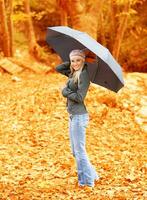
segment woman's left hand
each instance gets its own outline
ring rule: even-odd
[[[65,86],[62,90],[62,94],[65,98],[66,97],[71,93],[72,93],[72,90],[66,86],[66,88]]]

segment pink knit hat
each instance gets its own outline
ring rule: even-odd
[[[76,50],[72,50],[69,55],[70,59],[72,56],[80,56],[85,59],[85,55],[83,51],[78,49],[74,49]]]

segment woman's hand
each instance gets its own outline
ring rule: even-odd
[[[66,86],[66,88],[65,86],[62,90],[62,94],[65,98],[66,97],[73,92],[72,91],[72,90]]]

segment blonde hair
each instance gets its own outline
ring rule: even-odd
[[[84,51],[79,49],[75,49],[71,51],[69,55],[69,56],[71,60],[73,56],[80,56],[83,61],[82,65],[79,70],[77,70],[75,71],[72,67],[72,65],[70,65],[71,74],[70,72],[70,74],[73,78],[74,79],[74,83],[78,82],[79,84],[79,78],[83,68],[84,67],[85,55]]]
[[[83,64],[80,68],[80,69],[75,71],[70,64],[70,68],[71,72],[70,75],[73,77],[74,83],[79,83],[79,78],[81,73],[84,66],[84,62],[83,60]]]

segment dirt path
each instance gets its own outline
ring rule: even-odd
[[[96,185],[93,191],[89,191],[77,188],[77,176],[75,163],[70,151],[68,132],[68,117],[65,106],[65,99],[61,96],[59,87],[64,84],[66,79],[62,76],[57,74],[39,75],[27,72],[23,72],[18,78],[7,74],[0,75],[0,166],[0,200],[46,200],[50,199],[55,200],[78,200],[82,199],[86,200],[105,200],[109,199],[124,200],[142,200],[147,198],[147,194],[145,191],[145,173],[146,169],[145,162],[146,161],[145,144],[146,137],[145,132],[146,128],[145,123],[145,103],[146,101],[145,86],[146,75],[137,73],[129,74],[125,75],[126,86],[117,94],[115,94],[95,85],[91,85],[86,99],[86,103],[90,116],[90,122],[87,131],[87,151],[91,161],[102,178]]]

